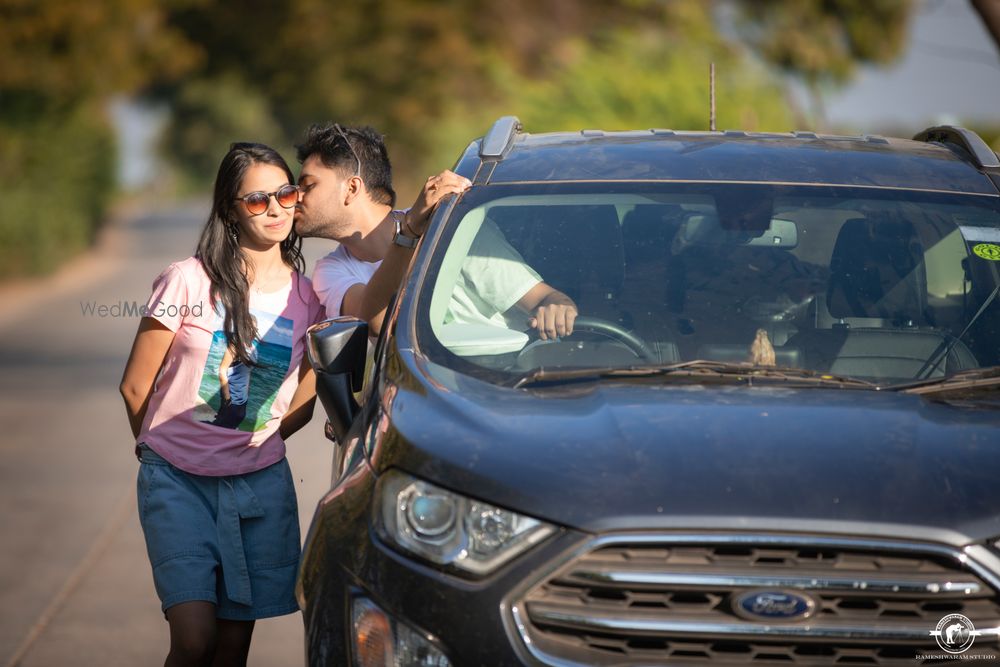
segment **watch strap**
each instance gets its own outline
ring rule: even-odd
[[[394,244],[405,248],[412,249],[416,247],[419,242],[419,238],[408,237],[402,234],[401,223],[401,216],[393,212],[393,216],[395,227],[395,232],[392,241]]]

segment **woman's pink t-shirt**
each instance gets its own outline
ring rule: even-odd
[[[227,349],[221,303],[216,310],[211,302],[209,278],[196,256],[172,264],[155,279],[145,313],[176,333],[156,381],[137,442],[143,442],[176,467],[193,474],[212,476],[236,475],[259,470],[284,458],[286,446],[278,431],[281,417],[285,414],[296,389],[304,349],[306,328],[323,319],[323,310],[308,279],[296,273],[288,287],[273,293],[250,292],[249,309],[256,321],[259,339],[254,345],[259,366],[250,368],[247,403],[237,406],[224,404],[219,376],[221,360]],[[245,389],[245,372],[243,368],[241,391]]]

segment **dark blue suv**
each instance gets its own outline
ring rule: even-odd
[[[349,318],[330,319],[310,331],[310,353],[337,453],[332,487],[315,512],[299,581],[310,665],[475,665],[930,664],[955,656],[1000,656],[1000,160],[978,136],[960,128],[931,128],[913,139],[668,130],[526,134],[515,118],[504,118],[465,151],[455,169],[475,185],[435,213],[366,368],[367,326]],[[514,265],[525,265],[576,303],[579,314],[572,336],[544,340],[534,336],[517,308],[486,321],[464,318],[460,302]]]

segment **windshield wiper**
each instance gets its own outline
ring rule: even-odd
[[[749,364],[706,360],[694,360],[662,365],[647,365],[624,367],[592,367],[565,369],[553,369],[539,368],[518,378],[511,386],[518,388],[553,382],[561,383],[577,380],[595,380],[605,378],[639,378],[655,376],[702,379],[707,378],[728,378],[752,385],[755,380],[769,383],[793,383],[811,386],[844,387],[853,387],[869,389],[879,389],[879,385],[863,380],[799,368],[753,366]]]
[[[977,369],[973,369],[957,372],[942,378],[912,382],[890,386],[886,388],[904,393],[926,395],[960,391],[990,389],[1000,387],[1000,366],[991,366]]]
[[[951,339],[950,341],[944,340],[930,356],[915,376],[918,380],[928,378],[938,367],[941,363],[975,323],[982,314],[1000,293],[1000,284],[998,284],[987,297],[977,312],[958,336]]]

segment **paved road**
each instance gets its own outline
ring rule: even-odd
[[[45,284],[0,289],[0,666],[47,667],[62,665],[161,665],[167,649],[167,626],[159,610],[135,508],[135,474],[138,465],[132,454],[133,443],[117,388],[138,320],[130,317],[101,317],[85,314],[82,304],[146,300],[152,279],[168,262],[191,255],[209,204],[200,202],[135,216],[116,225],[95,252]],[[289,458],[296,481],[304,536],[312,510],[329,483],[330,451],[322,435],[322,410],[318,406],[313,423],[289,441]],[[258,622],[249,664],[257,666],[293,666],[303,664],[301,615]],[[310,241],[306,247],[309,271],[315,259],[329,249],[324,242]]]

